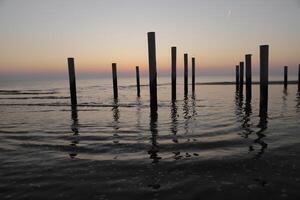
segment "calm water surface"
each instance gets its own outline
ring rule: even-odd
[[[254,84],[252,100],[248,101],[236,92],[234,85],[197,85],[195,94],[183,99],[183,85],[178,85],[178,101],[171,103],[170,98],[170,86],[167,79],[161,79],[158,88],[158,117],[150,117],[149,108],[149,90],[146,79],[142,81],[141,98],[136,97],[135,79],[119,79],[119,101],[113,101],[111,80],[77,80],[78,103],[77,110],[70,110],[68,81],[34,81],[11,84],[2,84],[0,88],[0,195],[1,199],[114,199],[203,199],[235,198],[295,199],[300,197],[299,168],[300,148],[300,99],[297,93],[296,85],[290,85],[285,92],[282,85],[269,85],[269,110],[267,119],[262,119],[258,116],[259,110],[259,86]]]

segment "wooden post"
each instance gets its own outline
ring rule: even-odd
[[[113,87],[114,99],[117,99],[118,97],[118,92],[117,77],[117,65],[116,63],[112,63],[112,73],[113,83]]]
[[[172,78],[171,77],[172,85],[172,101],[175,101],[176,99],[176,47],[171,47],[171,69],[172,73],[171,76]]]
[[[269,46],[267,45],[261,45],[260,48],[260,109],[259,113],[260,117],[264,117],[267,116],[268,106],[268,84],[269,80],[268,76],[269,66]]]
[[[77,106],[77,102],[76,85],[75,68],[74,62],[74,58],[68,58],[67,61],[68,59],[68,63],[69,79],[70,93],[71,99],[71,103],[72,107],[76,107]]]
[[[188,55],[186,52],[184,55],[184,96],[186,97],[188,94]]]
[[[136,66],[136,76],[137,90],[137,97],[140,97],[140,79],[139,70],[139,66]]]
[[[252,66],[251,59],[251,54],[247,54],[245,57],[246,73],[246,99],[250,100],[252,95],[252,69],[250,68],[252,68],[251,64]]]
[[[192,91],[193,95],[195,91],[195,59],[196,58],[192,57]]]
[[[240,74],[240,82],[239,80],[240,86],[241,91],[243,89],[244,77],[244,62],[240,62],[240,72],[239,70]]]
[[[299,63],[298,70],[298,91],[300,91],[300,65]]]
[[[288,79],[288,68],[286,65],[284,68],[284,89],[287,89]]]
[[[150,104],[151,112],[157,112],[157,79],[156,60],[156,51],[155,36],[155,32],[148,32],[148,50],[149,68],[149,75],[150,99]]]
[[[239,65],[236,65],[236,88],[238,91],[240,78],[239,75]]]

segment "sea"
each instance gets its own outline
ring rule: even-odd
[[[183,78],[178,76],[177,93],[177,101],[171,101],[170,77],[158,77],[158,110],[156,116],[150,115],[148,77],[141,77],[141,97],[137,97],[135,78],[118,78],[118,100],[113,99],[112,78],[86,79],[77,79],[77,98],[78,104],[76,110],[70,107],[69,80],[28,80],[0,81],[0,199],[129,199],[300,199],[300,97],[296,84],[290,84],[285,90],[282,84],[269,85],[268,110],[267,117],[259,116],[260,85],[252,85],[252,99],[246,99],[245,90],[237,92],[235,84],[216,84],[224,81],[234,81],[234,77],[197,77],[197,83],[214,82],[215,84],[197,84],[194,94],[190,84],[188,97],[183,96]]]

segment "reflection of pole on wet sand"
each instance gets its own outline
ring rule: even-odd
[[[79,136],[78,119],[78,115],[77,108],[76,106],[72,106],[71,109],[71,120],[72,118],[71,130],[73,133],[73,138],[70,145],[71,146],[71,150],[69,154],[70,158],[75,158],[77,155],[77,146],[79,142]]]
[[[150,117],[150,122],[151,140],[151,147],[148,153],[150,156],[150,160],[151,158],[153,163],[156,163],[162,158],[158,156],[159,148],[157,141],[158,134],[157,125],[157,119],[158,117],[157,112],[151,112]]]

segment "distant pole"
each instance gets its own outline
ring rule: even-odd
[[[298,70],[298,91],[300,91],[300,65],[299,63]]]
[[[236,65],[236,88],[238,91],[240,78],[239,75],[239,65]]]
[[[114,99],[117,99],[118,97],[118,92],[117,77],[117,65],[116,63],[112,63],[112,73],[113,83],[113,87]]]
[[[76,82],[75,71],[74,58],[68,58],[67,61],[68,59],[68,63],[69,79],[70,93],[71,99],[71,103],[72,107],[76,107],[77,106],[77,102],[76,87]]]
[[[195,89],[195,59],[196,58],[192,57],[192,91],[194,95]]]
[[[240,74],[240,82],[239,80],[240,86],[240,93],[243,93],[243,89],[244,79],[244,62],[240,62],[240,72],[239,70]]]
[[[284,89],[287,89],[288,79],[288,68],[286,65],[284,68]]]
[[[155,112],[154,114],[157,112],[157,79],[156,60],[156,53],[155,36],[155,32],[148,32],[148,50],[149,68],[149,74],[150,98],[150,104],[151,112]]]
[[[252,93],[252,68],[251,70],[252,66],[251,59],[251,54],[247,54],[245,57],[246,73],[246,99],[251,99]]]
[[[188,55],[186,52],[184,55],[184,96],[187,97],[188,93]]]
[[[171,66],[172,76],[171,74],[172,80],[171,80],[172,82],[172,99],[173,101],[176,100],[176,47],[171,47]]]
[[[268,81],[269,61],[269,46],[267,45],[261,45],[260,48],[260,110],[259,115],[262,117],[266,117],[268,109]]]
[[[139,66],[136,66],[136,76],[137,90],[137,97],[140,97],[140,79],[139,70]]]

